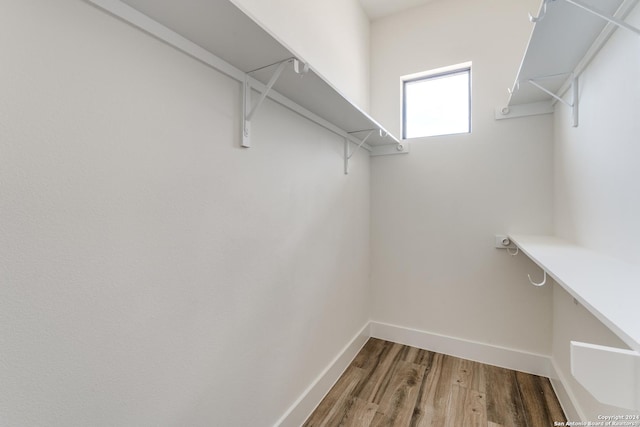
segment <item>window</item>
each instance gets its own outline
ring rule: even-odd
[[[445,69],[441,69],[407,77],[402,79],[403,93],[403,139],[451,134],[470,133],[471,129],[471,89],[471,64],[467,63]]]

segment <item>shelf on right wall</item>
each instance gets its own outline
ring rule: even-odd
[[[630,349],[622,349],[571,341],[571,374],[595,397],[603,403],[636,410],[640,409],[640,321],[638,315],[640,311],[640,268],[553,236],[538,236],[510,235],[509,239],[524,253],[597,318],[628,345]]]
[[[530,20],[535,24],[514,84],[508,91],[510,95],[506,105],[496,108],[495,119],[504,119],[552,113],[557,102],[561,102],[573,110],[572,123],[574,127],[578,125],[578,78],[582,72],[615,30],[621,26],[640,35],[640,30],[626,24],[623,20],[637,4],[639,0],[610,0],[606,2],[595,0],[543,0],[537,17],[530,16]],[[573,89],[571,99],[565,101],[564,96],[569,89]]]

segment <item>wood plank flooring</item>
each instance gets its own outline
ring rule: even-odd
[[[567,422],[548,379],[541,377],[496,367],[372,338],[366,344],[332,389],[306,421],[304,426],[383,427],[550,427],[556,422]]]

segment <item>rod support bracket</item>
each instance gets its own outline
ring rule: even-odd
[[[282,73],[287,63],[298,60],[290,58],[277,63],[277,67],[255,105],[252,106],[251,97],[252,88],[251,86],[249,73],[246,73],[243,85],[243,102],[242,123],[242,147],[248,148],[251,147],[251,120],[264,101]]]
[[[549,95],[554,99],[572,109],[571,117],[572,123],[572,127],[578,127],[579,119],[578,113],[579,109],[579,77],[572,74],[570,78],[571,83],[572,101],[568,102],[560,96],[547,89],[535,80],[540,80],[546,78],[556,76],[549,76],[537,78],[531,78],[527,81],[532,85]]]
[[[368,132],[365,137],[361,140],[355,150],[350,153],[349,146],[350,141],[349,138],[345,138],[344,149],[344,173],[346,176],[349,172],[349,160],[352,158],[356,151],[362,147],[375,131],[378,131],[381,137],[383,136],[383,131],[378,129],[368,129],[364,131],[349,132],[350,135],[355,133],[364,132]],[[384,135],[386,137],[386,131]]]

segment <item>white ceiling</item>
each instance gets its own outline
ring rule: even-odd
[[[399,12],[403,10],[429,3],[435,0],[360,0],[360,2],[368,16],[372,20]]]

